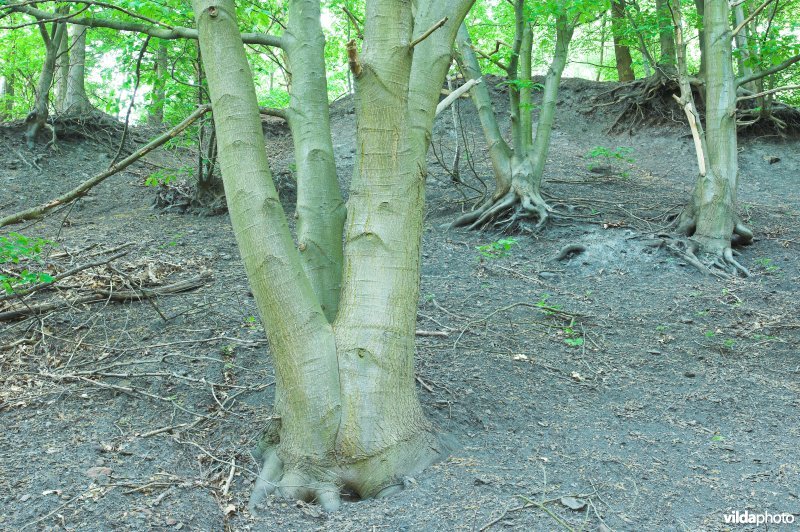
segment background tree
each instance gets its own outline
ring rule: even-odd
[[[512,136],[513,140],[511,146],[502,138],[486,84],[478,84],[472,91],[472,97],[478,112],[489,149],[495,180],[495,190],[491,197],[477,209],[459,218],[453,223],[454,227],[466,226],[480,228],[490,223],[515,225],[522,217],[538,217],[537,229],[548,221],[550,208],[541,196],[540,186],[550,142],[560,80],[566,64],[570,42],[581,12],[565,4],[547,4],[539,13],[542,19],[554,13],[556,37],[554,55],[543,86],[534,86],[531,78],[532,22],[533,9],[522,0],[516,0],[514,4],[515,22],[515,35],[507,64],[491,58],[492,62],[506,71],[510,97]],[[480,66],[466,26],[459,32],[458,47],[461,66],[467,78],[477,80],[481,77]],[[544,89],[534,138],[533,134],[531,91],[540,87]],[[503,217],[510,209],[513,214]]]

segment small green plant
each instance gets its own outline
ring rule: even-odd
[[[182,166],[173,173],[165,171],[164,169],[158,170],[145,179],[145,186],[154,187],[161,185],[166,185],[180,178],[187,179],[191,179],[194,175],[194,167],[190,166]]]
[[[589,158],[594,160],[601,159],[605,165],[610,165],[614,161],[627,163],[631,164],[635,163],[635,159],[630,156],[634,150],[629,147],[619,147],[612,149],[601,146],[596,146],[588,151],[586,155]],[[595,168],[602,166],[592,162],[587,166],[590,171]],[[620,177],[629,178],[629,172],[625,170],[620,173]]]
[[[774,264],[772,259],[765,257],[763,257],[756,260],[756,262],[764,268],[768,272],[777,272],[781,268]]]
[[[550,294],[545,293],[540,296],[539,301],[535,302],[535,306],[540,308],[545,315],[552,315],[561,309],[561,305],[554,304],[548,303],[548,301]]]
[[[179,240],[185,235],[181,233],[178,233],[171,237],[171,239],[167,242],[158,247],[160,248],[158,249],[164,249],[168,247],[177,247]]]
[[[709,330],[708,332],[707,330],[704,336],[709,339],[714,338],[716,335],[717,334],[713,331]]]
[[[50,241],[39,238],[29,238],[21,234],[13,232],[6,236],[0,236],[0,264],[20,264],[20,262],[31,261],[41,263],[39,255],[44,247],[55,245]],[[49,283],[54,280],[49,274],[42,272],[34,272],[23,268],[20,272],[6,271],[0,274],[0,288],[8,294],[14,293],[16,287],[41,283]]]
[[[734,339],[730,338],[728,338],[723,341],[723,346],[724,348],[729,350],[734,348],[736,343]]]
[[[482,258],[491,259],[489,260],[502,258],[510,255],[512,247],[517,244],[517,240],[513,238],[507,238],[503,239],[500,239],[494,242],[476,247],[477,250]]]
[[[571,320],[570,325],[566,326],[562,328],[562,332],[564,336],[564,343],[572,347],[578,347],[584,345],[584,339],[581,334],[573,328],[574,324],[574,320]]]
[[[721,434],[717,433],[716,433],[711,437],[711,441],[714,442],[721,442],[725,440],[725,439]]]

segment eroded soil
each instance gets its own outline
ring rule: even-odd
[[[676,108],[675,121],[619,136],[606,135],[614,111],[583,112],[605,87],[581,80],[565,80],[544,185],[549,201],[574,215],[556,220],[540,235],[518,235],[505,256],[488,259],[475,249],[508,236],[488,232],[446,231],[443,227],[473,203],[475,192],[455,185],[431,154],[420,310],[417,365],[420,396],[430,417],[462,445],[449,459],[406,481],[407,489],[391,499],[348,503],[335,515],[325,515],[312,505],[272,499],[257,517],[244,510],[257,466],[250,453],[270,412],[273,371],[227,217],[196,217],[152,209],[153,191],[142,182],[156,167],[142,162],[94,189],[89,197],[36,223],[5,228],[57,241],[46,262],[62,270],[109,256],[105,251],[127,244],[125,256],[73,276],[27,303],[83,296],[91,290],[166,285],[210,273],[200,289],[147,301],[117,302],[101,298],[21,320],[0,322],[0,528],[10,530],[434,530],[727,530],[723,515],[735,511],[790,513],[800,520],[800,358],[799,354],[800,145],[796,139],[753,137],[740,140],[740,211],[757,236],[739,259],[753,272],[752,278],[723,280],[702,274],[679,258],[646,245],[646,236],[665,227],[687,198],[696,172],[691,140]],[[64,140],[61,153],[25,150],[19,127],[0,127],[0,212],[4,215],[47,200],[107,166],[115,148],[79,140]],[[460,103],[470,154],[462,159],[461,178],[476,189],[491,182],[486,151],[470,102]],[[265,142],[288,206],[293,195],[291,142],[286,127],[269,119]],[[354,118],[349,99],[334,104],[333,125],[342,184],[352,172]],[[447,112],[438,121],[433,141],[440,158],[449,162],[456,137]],[[589,158],[588,152],[597,147],[630,147],[629,161]],[[565,244],[584,244],[587,252],[563,262],[553,259]],[[161,165],[187,164],[160,152],[149,161]],[[503,89],[494,89],[498,105],[504,106]],[[21,305],[4,301],[0,312]]]

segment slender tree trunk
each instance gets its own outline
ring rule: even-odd
[[[156,50],[156,59],[154,65],[154,81],[150,104],[148,107],[148,116],[147,120],[148,124],[158,127],[162,125],[164,120],[164,110],[166,98],[166,89],[167,77],[169,74],[169,60],[168,55],[167,42],[163,40],[159,40]]]
[[[64,103],[64,111],[70,114],[79,115],[91,112],[93,108],[86,94],[85,85],[86,40],[87,26],[68,24],[68,31],[71,43],[68,82],[66,97]]]
[[[697,27],[698,41],[700,52],[700,60],[698,77],[705,78],[706,66],[705,43],[704,16],[705,0],[694,0],[697,12]]]
[[[477,209],[462,216],[453,222],[452,227],[468,226],[475,229],[480,228],[489,223],[514,224],[520,219],[526,217],[538,217],[537,228],[543,227],[549,218],[550,206],[542,199],[540,189],[554,120],[559,84],[567,61],[568,49],[574,29],[564,14],[556,16],[556,44],[554,56],[546,76],[535,136],[532,135],[530,92],[531,82],[530,62],[531,46],[530,27],[519,27],[520,43],[518,50],[519,60],[522,70],[518,75],[521,92],[516,98],[512,96],[512,123],[517,118],[517,126],[511,128],[515,144],[510,148],[501,135],[487,88],[481,84],[476,85],[471,92],[489,146],[495,177],[496,189],[492,197]],[[458,48],[465,76],[477,80],[480,76],[479,64],[472,49],[467,29],[464,25],[459,33]],[[498,218],[510,209],[514,212],[507,218],[498,222]]]
[[[283,36],[287,67],[292,73],[293,82],[290,87],[290,104],[286,114],[294,144],[297,183],[296,226],[298,246],[305,271],[329,321],[336,317],[341,286],[342,264],[342,233],[346,212],[338,181],[332,142],[327,94],[327,80],[323,52],[325,41],[320,22],[320,4],[318,0],[291,0],[289,4],[289,17],[286,31]]]
[[[629,46],[625,44],[623,37],[626,25],[625,20],[625,5],[623,0],[612,0],[611,6],[612,26],[617,73],[619,82],[631,81],[635,79],[634,73],[632,67],[632,59]]]
[[[70,56],[68,32],[64,31],[58,45],[58,53],[56,61],[54,108],[59,112],[63,112],[67,95],[69,81]]]
[[[752,232],[741,223],[736,212],[736,192],[738,181],[738,160],[736,126],[736,89],[731,46],[730,9],[726,0],[715,0],[707,3],[705,12],[706,54],[716,60],[707,62],[705,129],[701,125],[697,113],[689,117],[696,141],[700,171],[691,200],[680,216],[678,230],[690,236],[697,250],[711,254],[717,258],[717,265],[729,270],[747,273],[732,257],[731,240],[737,234],[737,240],[745,243],[752,240]],[[693,106],[684,59],[680,67],[683,101]],[[678,0],[673,0],[675,13],[679,13]]]
[[[750,52],[746,29],[744,28],[736,34],[735,39],[736,47],[739,53],[737,54],[738,72],[738,77],[742,78],[751,76],[753,72],[752,68],[747,64],[750,57]],[[734,25],[737,26],[743,23],[745,19],[744,6],[740,3],[734,7]],[[745,88],[754,92],[761,92],[754,82],[744,84]]]
[[[37,86],[34,109],[26,118],[26,131],[25,135],[28,147],[32,150],[35,143],[35,138],[39,130],[45,126],[49,113],[49,99],[50,89],[53,84],[55,69],[59,46],[63,38],[66,27],[66,23],[54,23],[54,29],[51,36],[48,32],[44,23],[38,24],[45,46],[45,57]]]
[[[669,0],[656,0],[656,14],[658,22],[659,33],[660,53],[658,64],[660,68],[668,72],[674,72],[676,61],[675,37],[672,20],[672,16],[669,7]]]
[[[4,121],[9,119],[12,116],[14,91],[12,78],[3,76],[0,79],[0,120]]]

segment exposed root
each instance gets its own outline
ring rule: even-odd
[[[588,110],[589,114],[603,107],[610,107],[619,109],[618,114],[607,131],[617,133],[625,131],[632,132],[639,126],[646,123],[653,123],[671,121],[675,121],[672,95],[680,91],[675,79],[657,70],[653,76],[621,84],[611,90],[601,94],[594,98],[594,103]],[[700,86],[699,80],[693,84]]]
[[[561,249],[554,259],[557,261],[561,261],[571,257],[582,253],[586,251],[586,246],[579,244],[569,244],[561,248]]]
[[[259,474],[248,504],[248,508],[252,514],[256,508],[268,495],[276,494],[284,498],[317,503],[326,511],[331,512],[337,510],[341,504],[340,488],[334,481],[333,475],[326,475],[332,478],[322,480],[318,480],[319,471],[316,475],[309,471],[302,471],[298,469],[285,469],[284,464],[278,455],[276,449],[272,448],[266,454],[262,468]]]
[[[675,238],[659,234],[660,240],[656,241],[656,247],[664,247],[673,254],[695,267],[704,274],[713,275],[720,278],[747,277],[751,275],[750,271],[733,257],[739,253],[732,249],[730,244],[709,241],[704,243],[702,239],[688,238]],[[698,255],[704,257],[702,261]]]
[[[251,513],[255,513],[259,504],[269,495],[319,504],[325,511],[332,512],[340,507],[343,494],[350,494],[364,499],[388,497],[403,490],[406,477],[414,474],[445,457],[454,446],[452,442],[425,430],[412,439],[400,442],[370,457],[360,459],[356,461],[333,452],[321,464],[295,456],[287,457],[282,452],[279,442],[275,442],[276,434],[268,435],[263,450],[263,464],[248,504]]]
[[[513,232],[527,229],[522,225],[525,220],[534,218],[538,220],[532,231],[538,231],[546,225],[553,209],[537,194],[533,195],[526,194],[521,196],[517,189],[513,188],[499,199],[487,201],[477,209],[461,216],[451,224],[450,228],[467,227],[471,230],[476,229],[480,230],[490,227],[498,228],[506,232]]]

